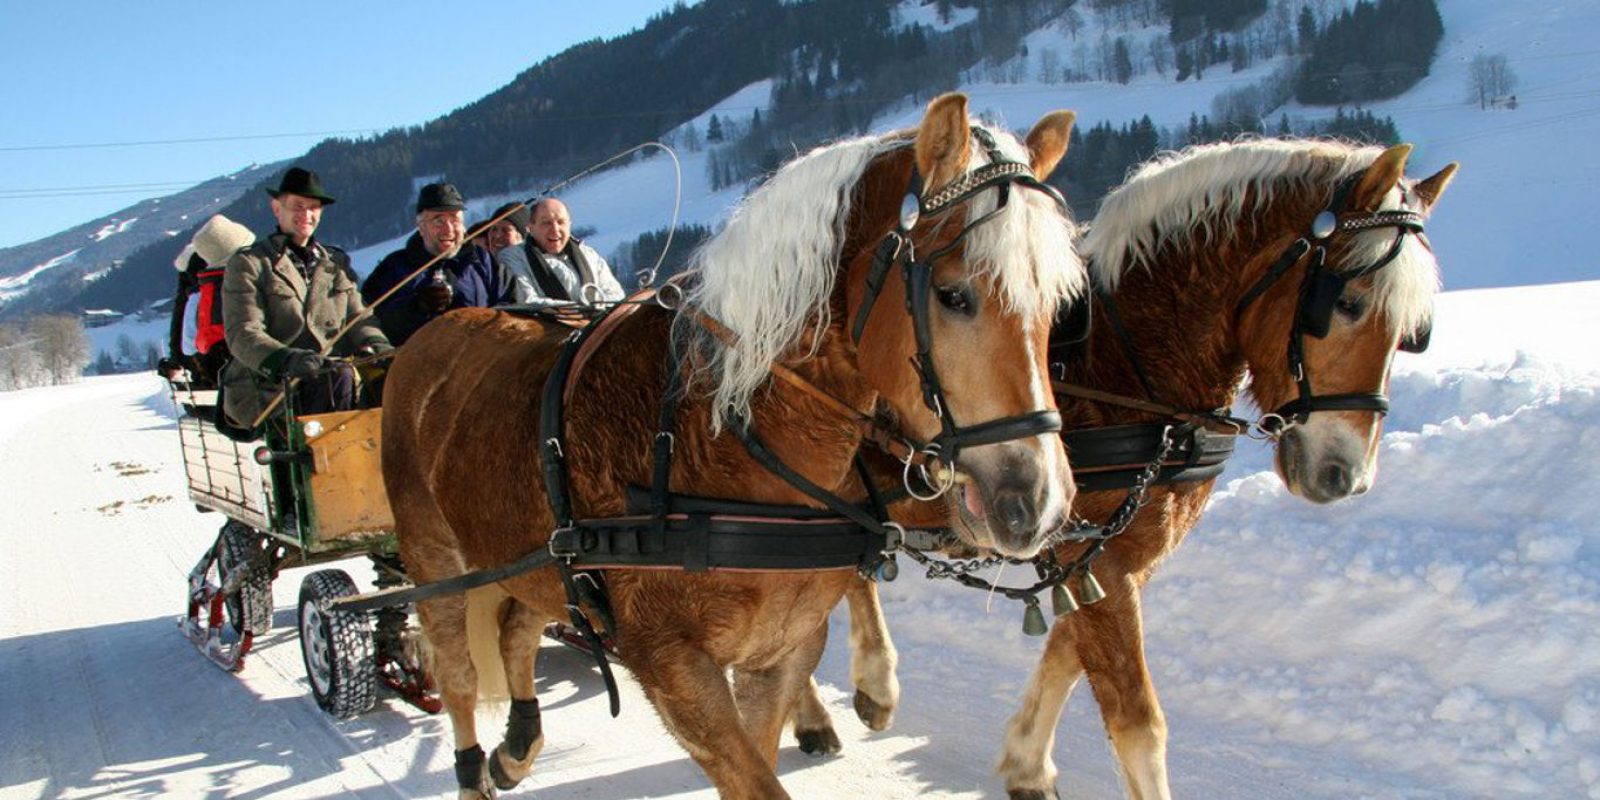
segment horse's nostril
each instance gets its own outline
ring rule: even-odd
[[[1034,505],[1030,500],[1020,493],[1007,493],[998,500],[996,507],[1003,523],[1011,533],[1019,535],[1031,534],[1037,525],[1037,518]]]
[[[1338,463],[1332,463],[1324,466],[1319,473],[1319,482],[1325,493],[1330,496],[1340,497],[1347,496],[1351,493],[1353,485],[1350,471],[1346,465]]]

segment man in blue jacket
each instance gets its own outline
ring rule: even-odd
[[[433,183],[421,188],[416,208],[417,230],[403,248],[386,255],[360,287],[365,304],[373,307],[384,332],[397,347],[428,322],[454,308],[495,306],[513,302],[514,279],[493,259],[487,249],[474,242],[465,242],[465,201],[453,184]],[[437,261],[425,271],[407,280],[407,276],[437,257]],[[380,303],[377,299],[399,284],[399,289]]]

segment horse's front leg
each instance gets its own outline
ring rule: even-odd
[[[1083,672],[1076,650],[1075,634],[1071,624],[1072,617],[1058,618],[1022,698],[1019,711],[1008,722],[999,770],[1012,800],[1041,800],[1058,797],[1055,788],[1057,772],[1051,756],[1057,727],[1065,705]]]
[[[667,639],[646,642],[643,637],[628,638],[623,657],[668,728],[710,778],[723,800],[766,800],[790,798],[758,746],[746,730],[724,671],[705,651],[684,641]],[[619,628],[625,632],[628,624],[619,621]]]
[[[499,646],[511,699],[505,738],[489,757],[489,772],[498,790],[510,790],[527,776],[544,743],[539,707],[535,692],[535,662],[542,632],[548,620],[519,601],[512,599],[506,602],[499,617]]]
[[[827,625],[825,621],[818,625],[815,632],[797,645],[776,664],[760,670],[733,669],[734,695],[747,730],[775,769],[783,726],[798,706],[817,701],[813,676],[826,644]],[[826,730],[827,735],[833,736],[830,751],[827,742],[812,742],[814,749],[807,749],[807,737],[800,727],[800,714],[793,714],[796,719],[796,734],[806,752],[838,752],[840,745],[830,725]]]
[[[900,689],[897,673],[898,654],[891,640],[878,596],[876,581],[858,580],[848,583],[846,597],[850,613],[851,661],[851,676],[855,688],[854,707],[861,720],[873,731],[887,730],[891,725],[898,704]]]
[[[1129,798],[1136,800],[1168,800],[1170,796],[1166,763],[1167,725],[1152,682],[1143,648],[1140,588],[1129,575],[1098,575],[1109,588],[1107,598],[1073,615],[1071,621],[1078,644],[1078,654],[1099,706],[1106,729],[1119,762]]]

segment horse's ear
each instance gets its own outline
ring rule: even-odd
[[[965,169],[970,156],[969,131],[966,96],[959,93],[947,93],[934,99],[929,105],[916,137],[915,152],[918,168],[928,189],[940,187],[959,176]]]
[[[1459,162],[1451,162],[1434,175],[1415,184],[1413,190],[1419,198],[1425,210],[1431,210],[1452,180],[1459,168]]]
[[[1075,120],[1074,111],[1058,110],[1046,115],[1037,122],[1027,136],[1026,143],[1030,156],[1030,165],[1035,177],[1042,182],[1054,171],[1067,150],[1070,140],[1070,133]]]
[[[1385,195],[1398,184],[1403,176],[1406,161],[1412,149],[1412,144],[1402,143],[1386,149],[1366,170],[1359,184],[1353,191],[1349,199],[1348,208],[1357,211],[1373,211],[1380,207]]]

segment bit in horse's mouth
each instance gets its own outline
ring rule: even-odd
[[[982,523],[986,516],[986,509],[981,490],[973,481],[961,481],[956,484],[956,489],[960,494],[962,515],[971,523]]]

